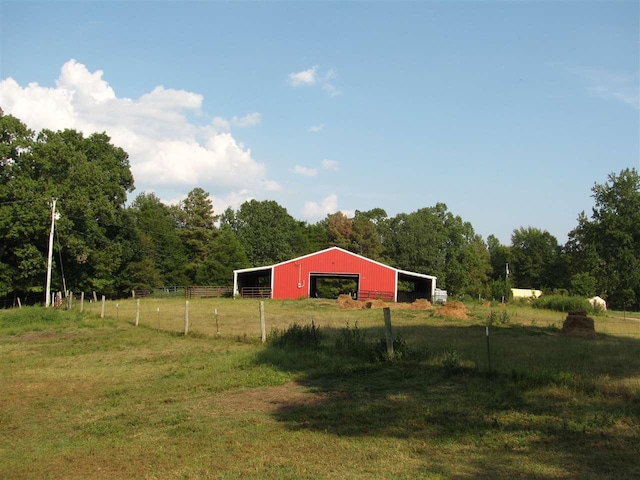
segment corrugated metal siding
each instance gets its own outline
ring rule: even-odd
[[[396,276],[395,270],[340,250],[327,250],[275,266],[273,274],[273,299],[291,299],[309,296],[309,283],[310,275],[322,273],[329,274],[359,274],[359,286],[361,290],[395,292]]]

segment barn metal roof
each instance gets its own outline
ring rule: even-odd
[[[337,250],[356,257],[379,266],[405,275],[410,276],[434,280],[436,280],[437,276],[428,275],[410,271],[398,269],[382,263],[335,246],[315,252],[281,262],[272,265],[260,267],[256,267],[234,270],[234,274],[268,270],[286,264],[324,253],[333,250]]]

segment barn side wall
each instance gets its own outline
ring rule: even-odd
[[[281,264],[274,267],[273,286],[273,299],[289,299],[304,298],[309,296],[309,282],[311,273],[340,274],[359,274],[359,290],[374,291],[381,291],[395,293],[396,273],[394,269],[377,264],[339,250],[329,250]]]

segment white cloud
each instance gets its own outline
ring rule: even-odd
[[[335,70],[333,69],[329,69],[324,78],[325,81],[327,82],[337,77],[337,74]]]
[[[315,220],[323,218],[327,215],[338,211],[338,198],[336,194],[330,194],[319,202],[307,201],[303,208],[303,214],[306,219],[311,220]]]
[[[186,114],[201,114],[203,95],[158,86],[138,99],[119,98],[109,84],[104,80],[102,71],[89,72],[86,67],[73,59],[63,65],[55,87],[44,87],[34,83],[22,87],[11,78],[0,81],[0,104],[5,112],[17,117],[34,130],[73,128],[88,135],[94,132],[106,131],[113,143],[128,152],[132,171],[138,191],[156,191],[160,198],[182,196],[196,186],[231,197],[244,189],[247,193],[240,196],[248,198],[261,192],[278,190],[281,186],[267,178],[266,166],[252,158],[250,149],[237,142],[229,132],[230,125],[249,126],[259,124],[260,113],[251,113],[242,117],[234,117],[230,122],[217,116],[209,125],[198,125],[187,119]]]
[[[337,96],[343,93],[341,91],[334,86],[334,85],[329,83],[325,83],[322,87],[323,90],[330,96]]]
[[[295,87],[321,85],[322,90],[326,92],[330,96],[336,96],[342,93],[332,82],[337,76],[337,72],[331,68],[322,76],[319,72],[319,66],[317,65],[303,71],[295,73],[291,73],[288,75],[289,83]]]
[[[581,77],[587,86],[587,90],[594,96],[605,99],[611,99],[622,102],[635,108],[640,110],[640,71],[633,74],[627,74],[615,72],[593,69],[572,69],[571,72]]]
[[[316,65],[306,70],[295,73],[290,73],[288,77],[290,84],[296,87],[303,86],[311,86],[315,84],[317,79],[317,74],[318,66]]]
[[[229,132],[231,126],[230,122],[222,117],[215,117],[212,122],[211,126],[214,132],[223,131]]]
[[[261,114],[257,112],[253,112],[242,117],[233,117],[231,121],[232,125],[240,127],[249,127],[254,126],[260,124],[261,120]]]
[[[307,130],[312,133],[316,133],[321,131],[324,129],[324,125],[323,124],[312,126]]]
[[[297,165],[293,168],[294,173],[304,176],[316,176],[318,172],[317,169],[312,168],[308,168]]]
[[[339,163],[337,161],[326,159],[322,160],[322,167],[328,170],[332,170],[336,171],[339,170],[339,166],[338,168]]]

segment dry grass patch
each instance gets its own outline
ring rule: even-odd
[[[293,408],[301,406],[312,406],[319,403],[323,399],[323,394],[311,392],[308,387],[293,381],[280,386],[255,388],[236,391],[221,392],[214,396],[211,400],[219,409],[221,415],[231,415],[249,413],[273,413],[284,408]]]

